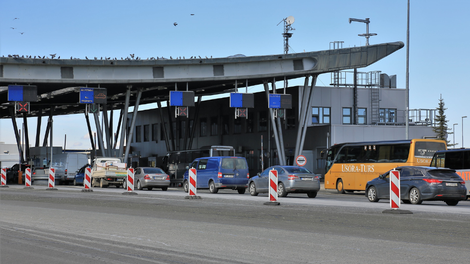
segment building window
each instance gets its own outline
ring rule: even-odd
[[[330,108],[328,107],[312,107],[312,124],[329,124],[330,122]]]
[[[230,133],[230,129],[229,125],[230,123],[229,116],[227,115],[225,115],[221,118],[223,118],[223,126],[222,131],[223,135],[228,135]]]
[[[267,111],[262,111],[258,113],[258,117],[259,117],[258,121],[259,126],[258,127],[258,132],[262,132],[267,131],[267,121],[268,123],[267,116]]]
[[[211,136],[214,136],[218,134],[218,117],[211,117]]]
[[[208,131],[207,122],[207,118],[200,118],[200,135],[201,137],[206,136],[207,136]]]
[[[347,107],[343,107],[342,112],[343,124],[351,124],[352,118],[352,108]]]
[[[358,117],[357,115],[358,124],[363,125],[367,124],[367,109],[365,108],[358,108]]]
[[[380,108],[379,111],[379,122],[384,123],[395,123],[396,121],[396,109]]]
[[[241,119],[242,118],[238,118],[234,120],[234,128],[233,133],[236,134],[240,134],[242,132]]]
[[[135,129],[135,142],[139,142],[143,141],[141,139],[141,135],[142,131],[141,126],[136,126]]]
[[[148,125],[144,125],[144,142],[148,142],[149,141],[150,131],[149,132],[150,126]]]
[[[254,124],[253,119],[249,118],[246,118],[246,133],[250,133],[254,132],[253,125]]]
[[[152,124],[152,141],[158,142],[158,124]]]

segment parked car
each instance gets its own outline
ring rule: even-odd
[[[315,198],[320,188],[320,176],[313,173],[303,167],[293,166],[272,166],[250,179],[248,184],[250,193],[252,196],[256,196],[260,193],[265,193],[269,192],[268,184],[269,180],[269,171],[275,169],[278,173],[278,188],[277,192],[279,197],[286,197],[288,193],[307,193],[308,198]]]
[[[237,190],[239,194],[244,194],[246,190],[249,177],[249,170],[247,162],[244,157],[224,156],[219,156],[215,157],[204,157],[195,159],[188,168],[195,168],[197,173],[197,188],[209,188],[210,193],[217,193],[219,189],[228,189]],[[183,188],[185,192],[188,192],[189,186],[188,179],[189,175],[189,171],[186,171],[183,178]]]
[[[84,185],[84,183],[85,169],[91,165],[87,164],[83,166],[76,172],[76,173],[74,177],[73,184],[75,186],[80,185]]]
[[[405,203],[420,204],[424,201],[438,200],[443,201],[452,206],[457,205],[459,201],[466,199],[466,191],[465,183],[461,177],[454,170],[450,169],[431,167],[407,166],[404,166],[395,168],[400,172],[400,190],[401,200]],[[390,199],[389,171],[367,183],[365,195],[370,202],[376,202],[382,199]]]
[[[141,190],[146,187],[149,191],[155,188],[160,188],[164,191],[168,191],[167,190],[170,184],[170,179],[169,175],[164,172],[161,168],[151,167],[136,167],[134,174],[134,188]],[[127,180],[125,180],[123,186],[125,190],[127,187]]]

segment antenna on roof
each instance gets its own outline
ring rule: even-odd
[[[289,17],[285,18],[278,23],[278,25],[282,22],[284,22],[284,33],[282,33],[282,34],[284,38],[284,54],[288,54],[289,49],[288,40],[291,36],[292,38],[293,33],[288,32],[291,31],[296,30],[291,26],[295,21],[295,20],[293,16],[287,16]]]

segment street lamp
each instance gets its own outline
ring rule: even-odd
[[[464,129],[463,120],[465,118],[467,118],[467,116],[462,116],[462,148],[464,148],[464,130],[463,127]]]
[[[456,144],[455,143],[455,126],[459,124],[458,123],[454,123],[453,126],[453,145],[455,149]]]

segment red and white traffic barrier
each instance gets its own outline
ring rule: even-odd
[[[3,168],[1,168],[1,186],[3,187],[7,187],[7,184],[6,186],[7,182],[6,173],[7,168],[5,167]]]
[[[25,171],[25,186],[26,188],[31,187],[31,168],[26,168]]]
[[[389,175],[390,181],[390,208],[395,210],[400,208],[401,195],[400,194],[400,172],[396,170],[392,170]]]
[[[127,184],[126,182],[127,187],[127,191],[129,192],[133,192],[134,190],[134,170],[133,168],[129,168],[127,171]]]
[[[81,190],[84,192],[92,192],[93,190],[91,188],[91,169],[92,168],[88,167],[86,168],[85,169],[85,173],[83,181],[84,185],[84,189]]]
[[[49,167],[49,174],[48,185],[49,189],[55,189],[55,168],[51,167],[50,169]]]
[[[278,176],[277,171],[273,169],[269,171],[269,196],[270,202],[277,202],[278,200]]]
[[[191,196],[196,196],[197,194],[197,172],[195,168],[191,168],[190,170],[189,168],[189,182],[188,195]]]

